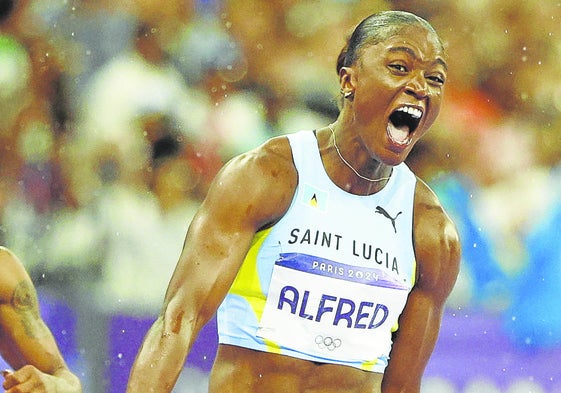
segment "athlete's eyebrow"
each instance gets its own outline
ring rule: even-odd
[[[389,53],[390,52],[405,52],[409,55],[415,59],[418,59],[418,57],[414,50],[409,47],[405,46],[395,46],[397,47],[392,47],[388,48]],[[447,64],[441,57],[437,57],[434,62],[435,63],[440,64],[447,72],[448,68]]]

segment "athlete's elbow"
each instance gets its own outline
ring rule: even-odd
[[[178,299],[173,299],[172,301],[166,304],[156,323],[161,325],[161,334],[163,339],[173,336],[179,335],[184,337],[194,331],[196,325],[197,317],[185,307],[184,303]]]

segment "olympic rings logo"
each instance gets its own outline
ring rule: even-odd
[[[327,349],[330,351],[332,351],[340,347],[342,343],[341,339],[327,336],[325,337],[321,335],[317,335],[315,339],[315,343],[317,344],[320,349]]]

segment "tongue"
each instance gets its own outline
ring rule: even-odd
[[[389,122],[387,129],[391,137],[394,141],[402,143],[406,141],[408,139],[409,133],[409,128],[407,125],[403,125],[398,127],[394,126],[393,123]]]

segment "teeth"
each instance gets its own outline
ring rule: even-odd
[[[407,113],[414,117],[418,119],[421,118],[422,114],[422,111],[419,109],[412,107],[401,107],[396,110],[401,111]]]

